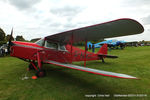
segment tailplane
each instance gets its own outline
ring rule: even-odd
[[[107,49],[108,51],[107,44],[104,44],[97,53],[98,57],[103,61],[101,62],[104,62],[104,58],[119,58],[117,56],[107,55]]]

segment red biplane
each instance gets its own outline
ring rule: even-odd
[[[117,56],[115,56],[107,55],[107,46],[105,43],[102,47],[97,53],[88,52],[87,49],[86,45],[87,41],[103,39],[103,38],[107,38],[120,36],[137,34],[142,33],[144,30],[143,26],[139,23],[133,19],[123,18],[124,19],[120,19],[100,24],[98,24],[91,26],[81,28],[68,31],[48,36],[34,43],[21,42],[17,41],[11,41],[13,30],[11,32],[11,37],[9,41],[10,55],[14,57],[16,57],[29,62],[29,69],[34,69],[37,71],[36,74],[37,77],[41,77],[45,76],[45,71],[42,67],[42,64],[46,63],[51,64],[53,64],[59,66],[73,69],[91,73],[100,75],[113,77],[120,78],[132,79],[136,79],[137,78],[129,75],[111,72],[94,69],[85,67],[86,65],[86,61],[96,60],[100,60],[101,59],[104,63],[104,58],[117,58]],[[83,50],[79,48],[73,46],[73,43],[81,42],[85,40],[85,50]],[[73,65],[72,62],[76,62],[77,61],[84,61],[84,66]]]

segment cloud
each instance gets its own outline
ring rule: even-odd
[[[150,24],[150,15],[149,15],[146,17],[142,18],[143,24],[148,25]]]
[[[123,5],[135,7],[136,5],[136,7],[139,6],[148,6],[150,4],[150,0],[121,0],[123,1],[122,4]]]
[[[64,32],[62,31],[64,31],[73,29],[77,27],[77,22],[74,22],[74,21],[79,14],[85,9],[81,7],[79,7],[74,5],[74,6],[65,5],[61,5],[58,7],[55,6],[55,7],[56,8],[52,7],[49,12],[51,14],[50,18],[51,16],[51,20],[49,17],[47,21],[46,19],[46,22],[44,21],[43,23],[49,23],[48,26],[49,27],[50,27],[52,32],[52,29],[54,33]]]
[[[75,6],[62,6],[64,7],[54,8],[50,9],[50,13],[51,13],[61,18],[63,17],[67,18],[68,21],[72,20],[75,16],[82,12],[83,8]]]
[[[6,33],[10,33],[11,28],[14,27],[14,32],[16,35],[21,33],[26,39],[31,39],[37,37],[47,36],[48,35],[65,31],[82,27],[109,21],[112,20],[120,18],[132,18],[143,23],[145,30],[148,30],[148,31],[143,32],[150,32],[149,30],[150,20],[150,0],[117,0],[113,1],[107,0],[93,0],[95,1],[87,0],[74,0],[76,1],[70,0],[0,0],[0,12],[1,13],[0,20],[0,26],[6,30]],[[149,33],[147,36],[148,37]]]
[[[36,4],[40,2],[42,0],[8,0],[9,3],[17,8],[21,10],[23,10],[31,8]]]
[[[54,8],[49,11],[52,12],[52,13],[57,15],[60,16],[70,16],[78,14],[80,12],[80,8],[68,6],[64,6],[66,7],[58,8]]]

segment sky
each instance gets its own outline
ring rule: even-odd
[[[141,23],[144,27],[145,31],[141,34],[131,36],[127,36],[116,38],[112,38],[114,39],[128,41],[140,41],[144,40],[146,41],[150,41],[150,0],[0,0],[0,27],[4,30],[6,34],[10,34],[10,33],[13,26],[14,33],[14,37],[18,35],[23,35],[23,36],[26,40],[30,40],[34,38],[42,38],[46,36],[62,32],[69,30],[78,28],[95,24],[97,24],[113,20],[121,18],[130,18],[136,20]]]

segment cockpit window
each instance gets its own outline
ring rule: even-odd
[[[66,51],[65,45],[61,45],[60,43],[59,48],[59,50]]]
[[[36,42],[35,43],[40,46],[44,46],[44,47],[58,50],[63,51],[67,51],[65,45],[57,43],[52,42],[47,40],[46,39],[44,44],[44,39],[41,39]]]
[[[35,43],[40,46],[43,46],[44,44],[44,39],[41,39],[36,42]]]
[[[48,41],[45,41],[45,47],[54,49],[58,49],[58,44],[57,43],[53,43]]]

